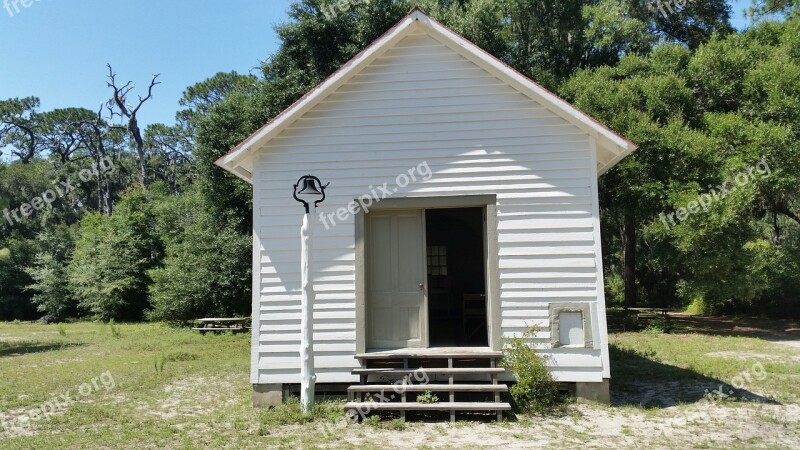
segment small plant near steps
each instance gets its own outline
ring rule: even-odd
[[[418,395],[417,398],[417,402],[426,404],[437,403],[439,400],[438,396],[434,394],[429,390],[427,390],[423,393]]]
[[[564,399],[559,393],[557,384],[547,366],[547,359],[537,352],[529,343],[534,339],[536,330],[532,328],[521,336],[507,339],[507,346],[505,350],[505,355],[501,363],[514,375],[516,382],[509,390],[513,406],[515,411],[525,413],[552,414],[564,412]]]

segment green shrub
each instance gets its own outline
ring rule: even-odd
[[[316,402],[309,415],[302,413],[299,397],[291,396],[283,404],[267,409],[262,410],[260,414],[260,421],[262,425],[271,427],[287,425],[299,425],[314,422],[335,422],[344,418],[343,409],[343,403],[338,401],[322,401]]]
[[[667,317],[663,316],[657,316],[650,321],[643,331],[644,333],[653,334],[659,334],[668,333],[672,330],[672,326]]]
[[[558,391],[557,385],[546,364],[546,359],[529,344],[535,335],[535,330],[531,329],[522,336],[508,339],[502,364],[514,374],[516,382],[509,390],[515,411],[525,413],[551,414],[561,412],[564,402]]]
[[[177,352],[172,352],[166,355],[165,359],[166,361],[179,362],[191,361],[198,360],[199,356],[194,353],[185,352],[181,351],[175,351]]]
[[[121,333],[120,329],[118,325],[116,325],[114,318],[110,319],[108,324],[111,332],[112,336],[116,338],[120,338],[121,337]]]
[[[692,301],[686,308],[685,312],[689,314],[701,315],[706,314],[709,308],[706,304],[702,296],[696,296]]]
[[[379,428],[381,425],[381,419],[380,415],[374,414],[365,419],[364,418],[363,424],[366,425],[370,426],[374,428]]]
[[[158,376],[162,376],[164,368],[167,360],[164,353],[163,352],[161,353],[155,357],[154,364],[154,368]]]
[[[66,328],[64,324],[58,324],[57,327],[59,335],[63,337],[66,337],[67,333],[66,332]]]
[[[432,393],[430,390],[427,390],[421,394],[420,393],[417,397],[417,402],[422,403],[437,403],[439,400],[438,396]]]
[[[387,426],[387,428],[396,431],[404,431],[406,428],[406,424],[405,420],[401,418],[399,418],[392,420]]]

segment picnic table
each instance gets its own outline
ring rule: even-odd
[[[220,333],[221,332],[230,331],[233,333],[245,332],[250,330],[249,322],[250,318],[202,318],[194,320],[199,325],[191,329],[201,332],[199,334],[204,334],[208,332]]]
[[[668,314],[671,310],[670,308],[662,307],[637,307],[635,308],[627,308],[627,311],[637,314],[637,318],[653,318],[659,315],[669,318]]]

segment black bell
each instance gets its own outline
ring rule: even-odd
[[[314,180],[309,178],[303,178],[302,181],[302,185],[301,189],[297,192],[298,196],[305,195],[322,195],[322,192],[318,189]]]
[[[315,207],[325,199],[325,189],[328,185],[322,185],[321,181],[316,177],[311,175],[307,175],[300,177],[294,187],[294,199],[303,204],[307,214],[309,211],[309,204],[313,203]]]

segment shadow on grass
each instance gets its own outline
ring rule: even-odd
[[[770,341],[777,340],[800,340],[800,325],[793,321],[757,318],[740,318],[709,316],[697,316],[685,314],[671,314],[671,320],[675,324],[677,332],[709,335],[757,338]]]
[[[771,404],[780,404],[775,401],[744,389],[735,389],[726,381],[706,376],[692,370],[666,364],[659,361],[651,355],[610,345],[611,371],[611,403],[615,406],[625,405],[664,408],[684,403],[695,403],[706,399],[710,393],[718,400],[725,398],[729,401],[750,401]]]
[[[20,341],[18,342],[0,342],[0,358],[5,357],[20,356],[28,354],[61,350],[72,347],[84,346],[86,344],[78,343],[61,343],[49,344]]]
[[[702,335],[757,338],[772,341],[795,340],[800,341],[800,325],[797,321],[751,317],[700,316],[683,313],[669,312],[668,319],[673,333],[689,333]],[[607,310],[607,317],[609,332],[631,332],[640,331],[646,327],[650,321],[649,319],[638,319],[636,312],[629,312],[618,308]]]

